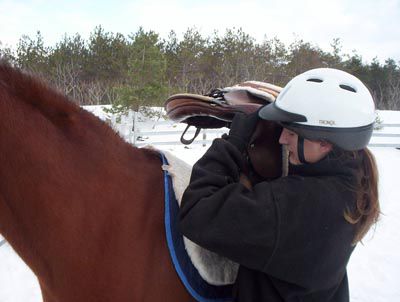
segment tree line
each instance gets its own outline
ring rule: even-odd
[[[35,37],[22,36],[15,48],[4,47],[0,42],[0,56],[15,65],[39,75],[80,105],[97,104],[111,104],[137,108],[142,105],[161,106],[169,95],[186,92],[204,94],[215,88],[227,87],[248,80],[265,81],[282,87],[292,78],[300,73],[313,68],[322,67],[338,68],[349,72],[360,78],[370,88],[379,109],[392,110],[400,110],[400,67],[396,61],[389,58],[382,64],[376,58],[368,63],[364,63],[361,55],[355,52],[351,54],[343,54],[340,38],[333,39],[330,51],[324,51],[318,46],[299,39],[286,46],[278,37],[259,42],[241,29],[229,29],[222,35],[216,33],[205,37],[195,29],[189,28],[179,40],[175,31],[171,31],[168,37],[163,39],[158,33],[141,28],[128,36],[118,33],[106,32],[102,26],[97,26],[86,40],[77,34],[71,36],[65,35],[53,46],[45,46],[44,39],[39,31]]]

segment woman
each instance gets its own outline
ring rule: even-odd
[[[197,244],[237,262],[240,266],[233,293],[235,301],[349,301],[349,295],[346,265],[355,246],[378,219],[379,211],[377,184],[377,168],[373,157],[366,147],[371,137],[375,116],[373,99],[365,85],[355,77],[343,71],[332,69],[314,69],[297,76],[288,83],[273,104],[264,107],[256,114],[235,116],[229,134],[223,138],[215,140],[203,157],[194,165],[190,183],[182,199],[180,228],[182,233]],[[241,171],[245,165],[243,154],[259,118],[279,122],[283,127],[279,142],[289,149],[289,175],[269,182],[260,182],[249,188],[240,182]]]

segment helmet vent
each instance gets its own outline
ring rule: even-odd
[[[356,93],[357,92],[355,88],[352,87],[347,85],[342,84],[338,86],[341,86],[339,87],[345,90],[349,90],[348,91]]]
[[[319,83],[323,82],[323,80],[322,79],[314,78],[309,78],[311,79],[307,79],[307,81]]]

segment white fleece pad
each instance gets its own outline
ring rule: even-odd
[[[201,247],[184,237],[184,244],[189,256],[191,259],[193,264],[203,279],[210,284],[215,285],[225,285],[234,283],[237,275],[239,265],[227,259],[205,249]],[[163,152],[168,161],[169,165],[163,165],[162,169],[168,171],[171,176],[176,198],[180,206],[183,193],[189,183],[191,174],[192,167],[165,150]]]

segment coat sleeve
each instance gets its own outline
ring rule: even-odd
[[[228,142],[222,139],[216,139],[210,148],[200,160],[193,167],[190,183],[183,196],[180,214],[180,228],[183,235],[201,246],[248,267],[254,269],[262,270],[273,251],[276,242],[277,226],[277,214],[272,195],[268,190],[268,186],[264,185],[262,189],[255,188],[249,190],[239,182],[240,169],[243,165],[243,160],[239,151]]]

